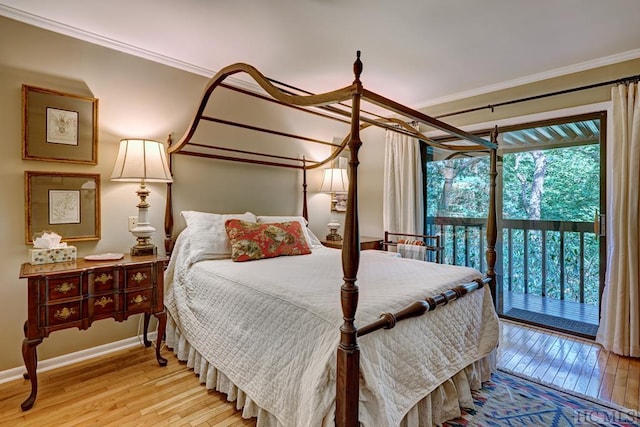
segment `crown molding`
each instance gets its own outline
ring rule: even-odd
[[[33,14],[2,4],[0,4],[0,15],[40,28],[104,47],[162,64],[208,78],[211,78],[217,71],[202,67],[128,44],[84,30]],[[258,85],[237,78],[231,77],[227,79],[234,85],[242,87],[252,91],[261,90]]]
[[[209,78],[215,75],[216,71],[182,61],[151,51],[131,45],[81,29],[61,23],[2,4],[0,4],[0,15],[41,28],[142,58],[195,74]],[[640,58],[640,48],[618,54],[569,66],[563,67],[524,77],[453,94],[438,98],[426,100],[413,107],[419,109],[506,89],[595,68],[629,60]],[[231,76],[228,80],[234,85],[253,91],[262,92],[260,86]]]
[[[490,85],[429,100],[418,104],[417,109],[425,108],[430,106],[442,104],[485,94],[514,87],[520,86],[566,75],[626,61],[640,58],[640,49],[636,49],[625,52],[601,58],[551,70],[499,83],[494,85]]]

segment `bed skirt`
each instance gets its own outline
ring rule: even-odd
[[[496,349],[487,356],[469,365],[439,386],[410,409],[403,419],[400,427],[428,427],[441,424],[445,421],[461,416],[460,408],[474,408],[471,391],[481,388],[483,382],[488,381],[496,366]],[[170,315],[168,315],[166,338],[166,346],[173,351],[178,360],[185,362],[189,368],[193,369],[202,384],[208,389],[216,390],[227,395],[227,400],[235,403],[236,408],[242,411],[242,418],[257,417],[257,427],[288,427],[281,424],[274,415],[261,408],[248,396],[222,373],[200,355],[189,343],[183,335]],[[334,426],[333,412],[325,417],[323,427]]]

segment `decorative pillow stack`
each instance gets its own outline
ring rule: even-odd
[[[258,215],[256,222],[261,223],[277,223],[295,221],[300,223],[303,233],[306,239],[308,245],[310,249],[320,248],[324,247],[321,242],[311,231],[307,226],[307,220],[302,216],[270,216]]]
[[[227,259],[231,257],[231,249],[229,240],[225,231],[225,221],[229,219],[240,219],[245,221],[256,222],[257,218],[253,213],[249,212],[242,214],[219,214],[195,211],[181,211],[187,225],[186,232],[189,233],[189,239],[191,244],[190,255],[192,263],[204,260]]]
[[[233,261],[239,262],[291,255],[302,255],[311,253],[307,240],[300,222],[294,221],[267,223],[259,223],[237,219],[227,219],[225,223],[225,228],[231,244],[231,257]]]

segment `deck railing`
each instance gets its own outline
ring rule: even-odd
[[[506,291],[537,295],[560,300],[567,300],[590,304],[599,304],[599,253],[597,237],[590,222],[545,221],[533,220],[503,220],[501,241],[497,248],[502,250],[498,274],[502,279],[502,284],[498,283]],[[486,247],[485,224],[486,220],[481,218],[428,217],[426,234],[440,235],[444,248],[443,263],[470,266],[481,271],[485,270],[484,252]]]

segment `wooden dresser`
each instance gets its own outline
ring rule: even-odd
[[[126,255],[123,259],[107,261],[89,261],[82,259],[70,262],[36,265],[26,263],[21,266],[20,277],[28,279],[28,318],[24,326],[25,337],[22,347],[23,358],[27,372],[24,377],[31,380],[31,395],[21,404],[22,410],[28,410],[33,406],[37,393],[37,356],[36,347],[53,331],[75,327],[86,330],[96,320],[111,318],[122,322],[131,315],[144,313],[144,343],[147,347],[152,344],[147,338],[150,315],[155,315],[158,319],[156,350],[156,358],[160,366],[165,366],[168,362],[160,354],[161,344],[166,325],[166,316],[163,303],[163,275],[166,258],[154,256],[145,256],[133,257]]]

